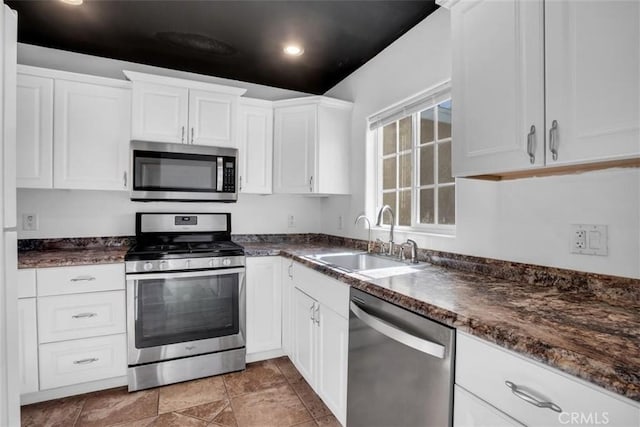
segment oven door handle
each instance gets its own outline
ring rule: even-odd
[[[170,279],[184,278],[201,277],[208,277],[224,275],[244,273],[246,268],[242,267],[240,268],[218,269],[193,271],[157,273],[153,273],[149,274],[147,273],[127,274],[127,280],[131,280],[142,281],[147,280]]]

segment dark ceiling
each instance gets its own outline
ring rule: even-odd
[[[249,1],[85,0],[81,6],[72,6],[57,0],[6,0],[6,4],[18,12],[18,38],[19,42],[244,81],[318,94],[322,94],[366,62],[431,13],[438,7],[433,0],[411,1],[370,0],[352,1]],[[293,41],[303,45],[305,53],[298,57],[285,57],[282,50],[284,44]]]

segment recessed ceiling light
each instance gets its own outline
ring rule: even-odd
[[[83,0],[59,0],[62,2],[68,4],[78,6],[76,5],[81,5],[83,2]]]
[[[283,50],[286,54],[292,56],[299,56],[303,54],[305,50],[301,47],[297,45],[286,45]]]

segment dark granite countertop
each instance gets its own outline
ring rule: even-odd
[[[489,341],[636,401],[640,402],[640,305],[635,294],[625,298],[601,298],[588,289],[563,289],[557,286],[509,280],[430,264],[419,272],[379,279],[373,279],[357,274],[349,274],[309,259],[304,255],[344,251],[344,246],[260,244],[244,244],[247,256],[280,255],[293,259],[309,267],[387,301]],[[629,279],[619,278],[626,283]],[[597,279],[604,276],[594,275]]]
[[[355,247],[363,248],[362,242],[338,238],[311,235],[311,239],[276,239],[276,243],[244,238],[236,240],[245,247],[246,256],[284,256],[392,303],[489,341],[636,401],[640,403],[640,280],[622,278],[456,255],[420,249],[419,257],[431,263],[419,272],[374,280],[357,274],[349,274],[304,257],[312,254],[338,252]],[[26,268],[122,262],[127,246],[53,249],[36,249],[19,252],[19,268]]]

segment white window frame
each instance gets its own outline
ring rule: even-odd
[[[411,153],[412,174],[411,191],[411,225],[397,225],[399,213],[400,175],[399,160],[396,165],[396,188],[392,191],[396,192],[396,208],[394,212],[396,222],[395,229],[400,232],[414,232],[439,235],[454,236],[456,231],[456,224],[424,224],[419,222],[419,189],[434,188],[434,211],[438,214],[438,188],[456,186],[456,180],[450,183],[439,184],[438,179],[439,157],[437,145],[443,142],[451,141],[451,137],[438,140],[438,126],[434,126],[434,139],[432,143],[420,144],[420,133],[419,119],[412,117],[412,140],[411,149],[399,152],[397,147],[393,156],[398,157],[402,154]],[[383,156],[381,152],[383,127],[381,123],[388,124],[398,121],[406,116],[419,116],[421,112],[451,99],[451,84],[448,80],[396,104],[369,117],[367,125],[369,130],[367,140],[371,145],[371,151],[374,168],[373,181],[367,188],[367,196],[373,199],[376,212],[372,212],[374,219],[383,204],[383,192],[382,188],[383,172]],[[434,146],[434,184],[418,186],[420,173],[419,162],[419,151],[421,146]],[[456,223],[458,206],[457,199],[458,194],[456,190],[455,217]],[[434,108],[434,120],[438,123],[438,108]],[[401,131],[398,124],[397,132]],[[399,145],[399,138],[395,141]],[[371,207],[371,202],[366,204]],[[389,225],[384,225],[385,230]],[[390,154],[385,158],[391,158]]]

